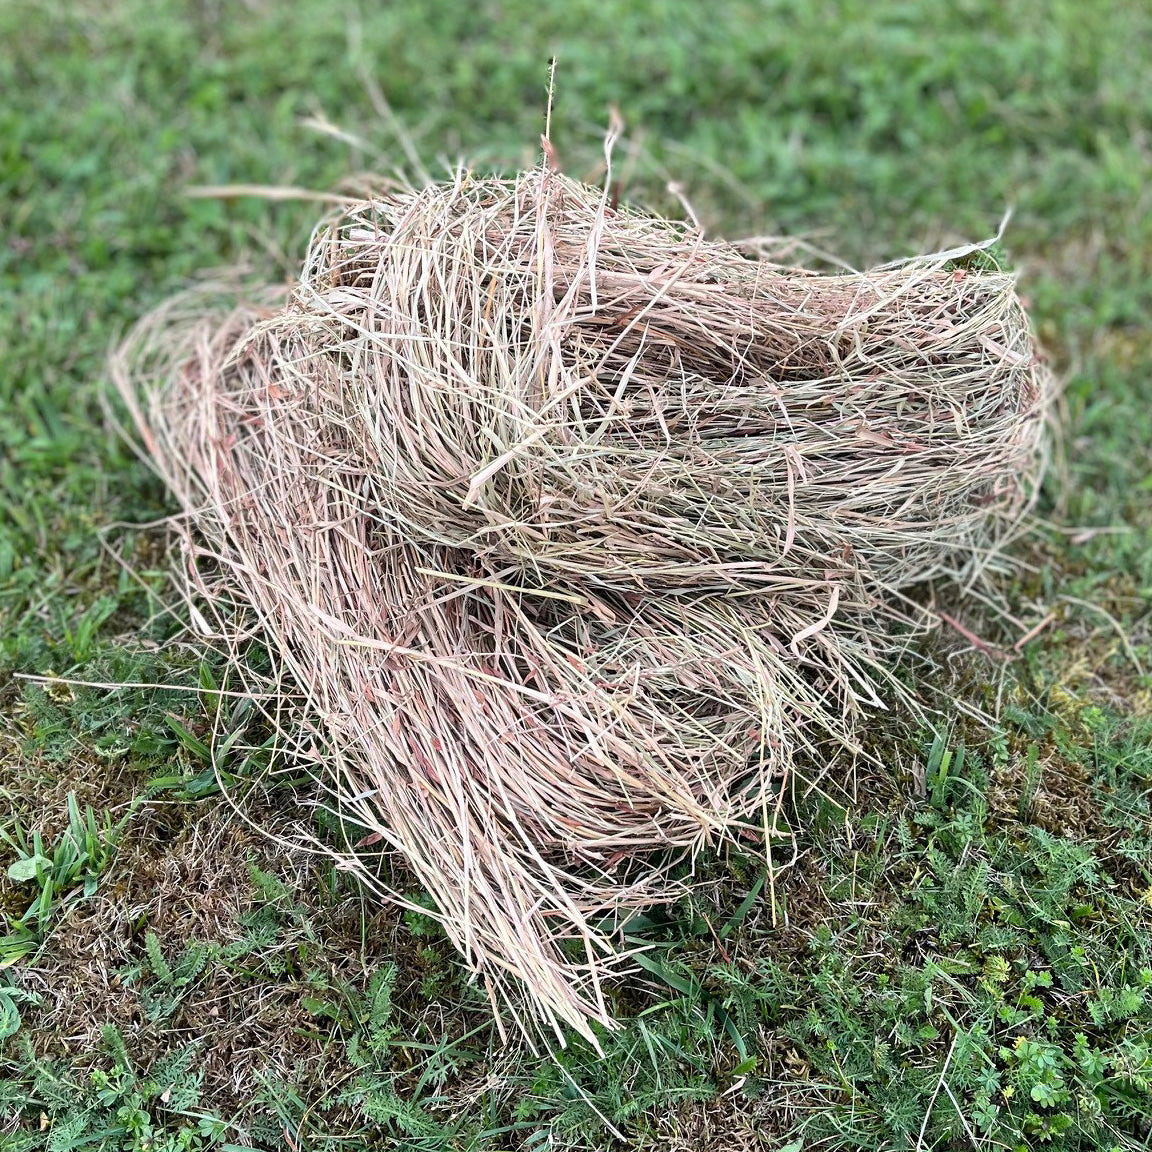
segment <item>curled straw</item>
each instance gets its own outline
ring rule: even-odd
[[[728,836],[772,834],[775,808],[795,757],[854,750],[857,712],[900,693],[887,665],[927,616],[902,591],[932,577],[966,581],[987,567],[1024,516],[1034,489],[1048,385],[1010,276],[956,268],[951,252],[861,274],[823,276],[755,261],[689,226],[610,206],[605,195],[544,168],[507,181],[471,176],[348,204],[320,225],[292,291],[238,306],[229,286],[182,296],[143,320],[113,360],[114,375],[152,457],[195,529],[184,536],[189,587],[214,613],[238,663],[245,638],[260,634],[303,701],[285,696],[276,720],[314,760],[335,808],[403,855],[434,900],[445,929],[494,998],[515,1010],[520,983],[538,1020],[590,1033],[590,1021],[613,1024],[602,981],[624,961],[611,929],[635,905],[676,895],[670,864]]]

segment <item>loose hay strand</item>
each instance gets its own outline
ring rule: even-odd
[[[602,193],[544,168],[504,181],[459,172],[452,181],[348,203],[316,229],[297,285],[243,302],[235,284],[197,290],[144,319],[113,359],[113,374],[149,453],[186,514],[183,569],[190,593],[209,606],[240,672],[245,639],[260,635],[295,693],[276,704],[275,720],[287,743],[312,757],[333,808],[403,855],[434,901],[445,930],[498,1004],[513,1005],[522,986],[537,1022],[595,1037],[591,1024],[614,1025],[603,981],[628,962],[613,929],[636,906],[676,896],[673,864],[727,838],[767,836],[793,764],[858,754],[858,712],[906,697],[889,665],[929,617],[906,593],[928,579],[970,580],[996,564],[1034,496],[1049,383],[1009,275],[953,267],[951,254],[829,277],[753,259],[691,226],[608,205]]]

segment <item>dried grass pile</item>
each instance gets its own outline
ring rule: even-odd
[[[285,695],[276,719],[318,767],[335,807],[400,851],[435,900],[447,932],[497,1000],[522,981],[540,1019],[587,1031],[589,1019],[611,1024],[602,979],[619,960],[611,929],[617,913],[669,894],[668,863],[728,835],[771,836],[784,783],[799,752],[828,764],[854,754],[856,714],[899,694],[888,663],[926,616],[902,591],[933,577],[964,580],[989,563],[1026,511],[1036,475],[1047,384],[1011,276],[954,268],[954,252],[859,274],[826,275],[775,266],[681,224],[610,206],[604,194],[542,168],[510,182],[472,177],[352,203],[317,228],[298,284],[253,306],[187,295],[144,320],[113,362],[150,454],[187,513],[187,580],[237,653],[248,635],[263,637],[299,696]]]

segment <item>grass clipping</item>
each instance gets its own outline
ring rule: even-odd
[[[591,1021],[612,1025],[603,979],[625,961],[614,928],[631,908],[676,894],[671,865],[728,836],[770,841],[793,762],[833,764],[854,754],[858,713],[901,693],[888,667],[911,633],[931,620],[903,591],[934,577],[965,581],[986,568],[1026,513],[1036,483],[1048,386],[1011,275],[957,267],[958,251],[856,274],[822,275],[772,264],[682,224],[611,206],[606,194],[542,168],[508,181],[472,177],[350,203],[316,230],[298,284],[257,304],[227,303],[204,290],[179,298],[144,320],[113,359],[115,377],[153,460],[184,509],[185,574],[202,623],[225,637],[236,660],[252,635],[266,642],[286,688],[272,713],[299,756],[313,762],[335,809],[403,856],[433,899],[445,929],[497,1004],[590,1034]]]

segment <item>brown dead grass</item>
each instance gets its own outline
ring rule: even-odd
[[[222,1115],[234,1115],[251,1104],[265,1076],[282,1075],[305,1088],[322,1086],[324,1064],[341,1055],[301,1002],[308,989],[304,979],[312,921],[320,922],[324,948],[310,947],[317,966],[329,978],[362,980],[390,952],[398,921],[394,910],[369,909],[367,924],[361,922],[362,903],[349,891],[339,903],[322,903],[315,859],[291,854],[223,806],[148,801],[132,816],[112,864],[93,898],[71,900],[51,930],[38,964],[20,971],[22,986],[40,997],[40,1007],[26,1011],[26,1030],[39,1056],[67,1056],[74,1077],[106,1062],[100,1041],[102,1029],[110,1023],[121,1031],[134,1064],[149,1069],[160,1056],[192,1041],[196,1046],[195,1067],[204,1073],[202,1103]],[[284,882],[291,911],[272,942],[238,965],[210,963],[170,1016],[149,1020],[141,988],[152,982],[144,945],[145,934],[153,931],[173,968],[191,941],[226,947],[245,938],[245,919],[267,907],[268,897],[252,879],[250,864]],[[88,774],[61,778],[71,791],[98,797],[105,789],[85,787]],[[275,831],[276,814],[263,811],[261,818]]]
[[[837,775],[861,751],[855,725],[862,710],[909,699],[889,665],[933,619],[905,590],[934,577],[969,584],[992,566],[1029,507],[1049,383],[1009,276],[952,267],[969,249],[858,274],[822,276],[757,259],[682,225],[609,206],[607,196],[543,168],[510,182],[472,178],[355,201],[319,228],[291,297],[229,311],[205,294],[177,301],[144,322],[113,367],[149,452],[185,510],[184,565],[195,619],[236,655],[254,630],[280,662],[269,716],[296,757],[314,765],[336,808],[403,855],[435,900],[446,930],[495,1000],[511,1007],[522,981],[540,1022],[613,1026],[600,981],[624,961],[611,927],[634,906],[677,896],[668,864],[732,836],[774,841],[779,800],[798,753]]]

